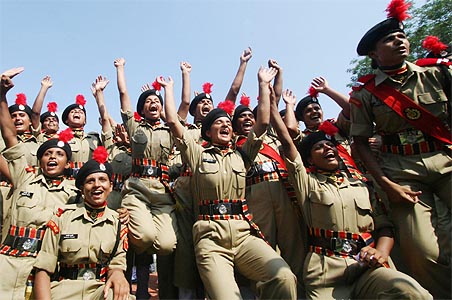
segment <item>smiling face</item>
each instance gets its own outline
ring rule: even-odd
[[[26,113],[22,111],[16,111],[10,114],[13,121],[15,127],[18,134],[21,134],[25,132],[30,130],[31,121],[30,118],[27,113]]]
[[[42,124],[42,130],[47,134],[53,134],[59,131],[59,123],[57,118],[53,116],[48,116],[50,117],[45,118]]]
[[[154,95],[149,95],[145,100],[143,107],[142,112],[141,112],[147,120],[155,121],[160,119],[161,112],[162,110],[162,105],[158,96]]]
[[[303,112],[303,116],[302,120],[307,128],[312,130],[316,130],[323,120],[323,111],[318,103],[312,103],[308,105],[307,105]]]
[[[375,46],[375,49],[369,52],[369,57],[375,60],[379,66],[387,67],[399,65],[403,63],[408,56],[410,52],[410,44],[407,38],[405,33],[401,32],[395,32],[385,36],[378,41]]]
[[[212,101],[209,99],[205,98],[201,100],[200,100],[196,106],[194,120],[195,118],[196,122],[202,121],[209,112],[214,108],[213,105]]]
[[[310,156],[308,160],[309,164],[314,166],[320,169],[328,171],[336,171],[339,165],[338,158],[338,152],[333,142],[326,140],[321,140],[313,145],[310,152]]]
[[[87,176],[81,188],[85,203],[86,202],[93,207],[97,207],[104,204],[107,200],[108,196],[112,190],[112,184],[109,177],[106,173],[101,172],[97,172],[91,174]]]
[[[86,123],[86,117],[85,113],[82,109],[78,108],[73,108],[69,113],[67,119],[67,126],[74,129],[83,128]]]
[[[66,152],[60,148],[56,147],[54,148],[50,148],[46,150],[43,154],[42,158],[40,160],[40,166],[42,173],[46,176],[51,178],[59,176],[63,174],[65,166],[67,165],[68,160]]]
[[[228,145],[232,138],[233,131],[232,128],[232,124],[231,120],[227,117],[219,117],[214,121],[210,127],[206,132],[206,136],[210,139],[212,144],[215,145],[225,146]]]
[[[245,111],[241,113],[237,119],[236,123],[237,134],[244,135],[248,135],[249,133],[252,129],[255,123],[255,119],[253,113],[249,111]]]

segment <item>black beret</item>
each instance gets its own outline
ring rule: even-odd
[[[213,100],[210,94],[206,93],[199,93],[191,102],[189,108],[189,112],[191,116],[195,116],[196,107],[199,102],[204,99],[209,99],[213,104]]]
[[[404,26],[402,22],[395,18],[389,18],[377,24],[370,29],[365,34],[361,39],[357,47],[357,51],[358,55],[362,56],[366,55],[375,48],[376,43],[382,38],[387,35],[396,32],[404,32]]]
[[[143,92],[142,93],[139,97],[136,108],[137,112],[140,116],[144,117],[143,113],[142,112],[144,106],[145,100],[146,100],[148,96],[153,95],[157,96],[159,99],[161,104],[163,105],[163,98],[161,95],[160,91],[153,89],[149,90],[147,90]]]
[[[309,167],[308,159],[310,158],[313,145],[320,141],[325,140],[331,141],[336,144],[336,140],[335,140],[334,136],[327,135],[325,132],[321,131],[317,131],[309,134],[303,138],[299,145],[298,149],[300,153],[305,167]]]
[[[296,107],[295,112],[296,119],[299,121],[302,121],[304,111],[307,106],[312,103],[317,103],[320,107],[320,104],[318,100],[318,98],[314,97],[308,95],[300,100]]]
[[[207,137],[206,133],[214,122],[217,119],[221,117],[226,117],[230,119],[230,116],[224,110],[219,108],[215,108],[207,114],[205,118],[202,120],[201,135],[204,140],[209,141],[211,139]]]
[[[55,112],[51,112],[47,111],[42,114],[41,114],[40,118],[40,122],[42,123],[44,122],[46,118],[51,117],[55,117],[59,122],[59,119],[56,113]]]
[[[37,152],[37,158],[40,160],[45,152],[47,150],[51,148],[60,148],[64,150],[67,156],[67,159],[70,160],[72,155],[72,152],[69,144],[59,140],[58,138],[52,138],[43,143],[38,149]]]
[[[448,44],[448,47],[444,50],[437,54],[436,54],[432,51],[429,52],[426,56],[426,58],[448,58],[448,56],[452,55],[452,44]]]
[[[67,119],[70,112],[72,110],[77,108],[82,110],[85,114],[86,116],[86,111],[84,106],[79,104],[74,103],[65,108],[65,109],[62,114],[62,120],[65,125],[69,125],[67,123]]]
[[[31,120],[32,110],[28,105],[24,105],[20,104],[21,105],[16,104],[12,104],[14,105],[9,106],[9,113],[12,114],[14,112],[18,111],[22,111],[26,113],[29,117]]]
[[[85,181],[85,180],[90,174],[97,173],[101,172],[107,174],[110,179],[111,180],[113,172],[113,169],[110,163],[106,162],[101,164],[97,161],[93,159],[91,159],[85,163],[80,169],[77,174],[75,184],[77,188],[81,189]]]
[[[254,110],[253,112],[248,106],[242,105],[240,105],[235,108],[232,120],[232,126],[234,131],[237,131],[237,124],[238,119],[243,112],[248,111],[254,114]]]

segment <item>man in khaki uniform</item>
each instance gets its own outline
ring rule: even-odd
[[[361,158],[369,172],[387,194],[391,204],[392,215],[403,258],[409,274],[417,280],[437,298],[447,299],[451,298],[451,231],[443,232],[432,220],[432,215],[436,214],[435,195],[448,209],[448,221],[451,222],[452,166],[452,158],[450,154],[450,114],[451,100],[446,97],[447,75],[438,66],[420,67],[404,60],[408,57],[410,44],[403,30],[403,19],[389,16],[389,18],[377,24],[366,33],[358,44],[357,54],[369,56],[376,71],[374,75],[365,76],[359,80],[362,85],[355,87],[350,99],[352,124],[351,132]],[[383,144],[379,161],[371,155],[367,139],[374,131],[382,135]],[[448,139],[442,139],[438,134],[442,129]]]
[[[412,278],[390,267],[390,253],[393,243],[391,222],[375,202],[371,201],[369,193],[364,183],[357,179],[351,178],[339,169],[338,151],[334,137],[337,127],[319,125],[319,130],[305,137],[299,146],[301,157],[278,112],[277,101],[273,100],[271,104],[272,124],[277,132],[283,146],[288,170],[295,188],[302,213],[309,230],[309,252],[305,261],[303,276],[308,299],[369,299],[373,298],[408,299],[432,299],[431,295]],[[311,169],[308,174],[306,168]]]
[[[114,299],[122,299],[129,294],[129,285],[123,274],[126,268],[127,234],[127,227],[121,224],[117,213],[107,207],[107,198],[112,189],[111,177],[113,173],[111,165],[106,161],[107,155],[105,148],[99,147],[93,154],[94,159],[86,162],[77,174],[76,185],[81,191],[85,202],[66,206],[64,211],[60,212],[49,221],[42,247],[34,265],[37,270],[34,292],[35,296],[40,299],[50,297],[54,299]],[[102,151],[106,153],[100,159],[97,154]],[[56,275],[54,281],[51,281],[50,275]]]
[[[211,299],[240,299],[240,292],[234,278],[234,267],[245,276],[257,282],[257,295],[263,299],[296,299],[296,279],[289,267],[279,255],[261,239],[251,234],[252,228],[259,230],[248,214],[245,197],[245,163],[240,152],[230,147],[232,132],[231,119],[226,112],[218,108],[211,111],[202,121],[201,136],[210,143],[205,148],[192,138],[186,135],[186,130],[179,121],[175,109],[172,78],[168,82],[160,77],[159,82],[165,89],[165,111],[168,124],[177,140],[178,147],[193,172],[192,181],[193,195],[199,206],[199,217],[193,228],[196,259],[199,271],[208,295]],[[268,123],[268,112],[258,110],[259,120],[255,127],[255,133],[251,133],[249,139],[243,146],[244,155],[252,159],[256,156],[263,139],[256,136],[263,134]],[[276,69],[266,70],[260,69],[260,87],[265,91],[276,74]],[[265,102],[263,92],[259,101]]]

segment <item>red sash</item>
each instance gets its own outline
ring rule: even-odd
[[[262,149],[259,150],[259,154],[260,153],[274,160],[280,164],[286,170],[286,166],[284,161],[277,151],[275,150],[267,144],[263,142],[262,147],[263,145]],[[246,140],[246,137],[239,137],[236,143],[237,147],[242,147]]]
[[[421,58],[423,59],[419,59],[416,61],[416,65],[423,67],[427,66],[431,66],[444,65],[447,67],[448,67],[452,66],[452,61],[448,60],[450,59],[442,58]]]
[[[446,129],[439,119],[427,110],[416,103],[410,98],[386,84],[382,82],[376,89],[374,80],[375,75],[369,75],[364,78],[369,80],[363,85],[367,90],[384,102],[388,106],[392,109],[405,120],[416,128],[437,139],[447,144],[452,144],[451,133],[450,131]]]

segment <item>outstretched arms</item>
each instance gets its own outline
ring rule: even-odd
[[[165,109],[166,122],[175,138],[183,138],[184,127],[178,119],[174,97],[174,83],[172,78],[169,76],[167,81],[162,77],[158,77],[157,82],[164,88],[165,92],[165,99],[164,103]]]
[[[44,100],[47,92],[53,85],[53,83],[50,76],[46,75],[41,81],[41,87],[35,100],[33,104],[32,110],[32,114],[31,118],[32,128],[37,129],[39,129],[38,128],[40,124],[40,116]]]
[[[117,76],[117,84],[120,97],[121,110],[124,111],[132,111],[132,108],[130,98],[127,90],[126,83],[124,67],[126,62],[124,58],[119,58],[114,61],[115,68],[116,66]]]
[[[189,111],[191,91],[190,82],[190,73],[192,69],[192,66],[187,62],[182,62],[180,63],[180,67],[182,74],[182,87],[181,102],[179,108],[177,112],[179,116],[181,119],[186,120]]]
[[[248,61],[251,59],[252,55],[252,51],[251,47],[249,47],[243,51],[240,58],[240,64],[238,70],[229,90],[226,96],[225,100],[229,100],[235,103],[241,87],[243,82],[244,76],[246,69]]]

